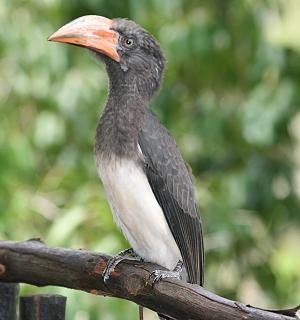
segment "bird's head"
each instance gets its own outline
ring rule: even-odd
[[[109,19],[101,16],[89,15],[78,18],[63,26],[47,39],[51,41],[62,42],[79,46],[84,47],[96,52],[106,64],[111,83],[118,81],[126,82],[136,87],[139,92],[150,98],[159,86],[164,67],[165,60],[159,45],[152,35],[134,22],[126,19]]]

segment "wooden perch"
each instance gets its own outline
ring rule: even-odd
[[[164,279],[152,287],[149,277],[152,271],[161,267],[148,263],[133,261],[125,261],[119,264],[106,285],[103,281],[101,275],[109,258],[108,255],[81,250],[77,250],[48,247],[38,240],[34,240],[23,242],[0,241],[0,281],[7,282],[21,282],[39,286],[53,285],[85,291],[94,294],[117,297],[129,300],[158,312],[177,319],[226,320],[246,319],[257,320],[288,320],[297,319],[296,313],[299,307],[293,309],[283,310],[278,313],[259,309],[226,299],[210,292],[199,286],[189,284],[173,279]]]

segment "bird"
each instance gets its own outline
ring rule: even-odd
[[[184,160],[174,139],[149,106],[150,101],[160,87],[166,62],[162,49],[154,36],[132,20],[121,18],[110,19],[102,16],[89,15],[78,18],[64,25],[51,35],[47,40],[70,44],[86,48],[93,52],[105,64],[109,82],[109,90],[106,103],[96,129],[94,153],[97,171],[102,181],[114,219],[131,245],[131,249],[125,250],[111,259],[103,275],[105,282],[109,279],[111,272],[120,261],[131,255],[159,265],[168,270],[155,270],[155,281],[168,277],[177,277],[183,268],[187,275],[186,281],[203,286],[204,270],[204,250],[202,224],[199,210],[196,200],[192,177],[188,164]]]

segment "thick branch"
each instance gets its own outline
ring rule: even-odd
[[[224,320],[249,319],[254,320],[286,320],[297,319],[295,315],[297,308],[289,310],[283,315],[258,309],[220,297],[196,285],[192,285],[173,279],[166,279],[152,286],[149,282],[149,275],[158,267],[152,264],[133,261],[125,261],[119,264],[106,285],[103,282],[101,274],[110,256],[83,250],[76,250],[48,247],[38,240],[31,240],[23,242],[0,241],[0,281],[7,282],[20,282],[32,284],[38,286],[55,285],[85,291],[94,294],[124,298],[163,314],[179,319]]]

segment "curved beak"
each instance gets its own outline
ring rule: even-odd
[[[76,19],[65,25],[49,36],[48,40],[51,41],[60,42],[77,45],[79,46],[88,48],[92,50],[106,55],[112,59],[116,61],[120,61],[120,57],[117,51],[118,33],[111,29],[113,22],[113,20],[101,16],[91,15],[87,15]]]

